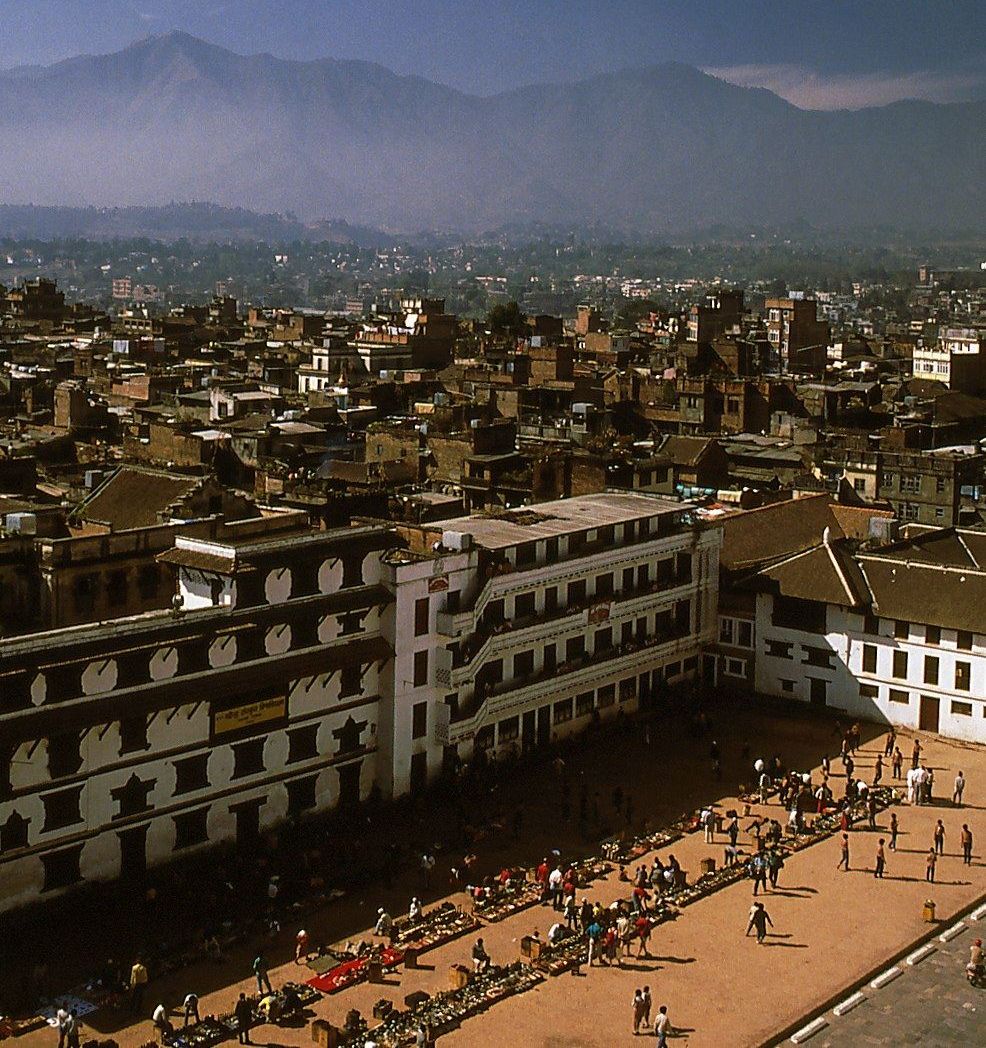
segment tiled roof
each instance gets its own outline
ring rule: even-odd
[[[187,476],[123,465],[84,501],[79,510],[79,516],[86,520],[105,524],[115,531],[151,526],[158,523],[158,514],[197,488],[201,482],[201,477]]]

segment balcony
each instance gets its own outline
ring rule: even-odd
[[[491,704],[500,697],[509,696],[509,702],[497,703],[496,717],[525,708],[533,700],[549,699],[562,691],[578,688],[581,682],[602,672],[613,671],[616,663],[626,662],[620,671],[633,670],[656,657],[661,649],[668,649],[660,655],[670,655],[684,646],[693,647],[700,639],[687,628],[673,627],[666,631],[643,640],[615,646],[601,655],[584,654],[577,659],[562,663],[552,670],[540,670],[523,678],[514,678],[499,683],[477,694],[461,706],[452,719],[451,742],[462,741],[476,727]]]
[[[594,623],[590,621],[591,609],[604,605],[616,605],[622,614],[633,614],[644,609],[634,607],[633,603],[657,594],[669,596],[682,587],[690,585],[695,581],[690,573],[681,573],[609,594],[594,597],[550,611],[541,611],[523,618],[509,620],[477,630],[462,642],[456,655],[451,661],[451,684],[457,687],[469,679],[471,674],[462,671],[483,663],[500,637],[506,637],[505,646],[512,646],[540,639],[540,631],[528,636],[526,631],[552,624],[562,625],[567,620],[573,620],[562,628],[570,629],[578,625],[587,627],[594,625],[604,626],[610,615]],[[581,622],[573,621],[580,616]]]

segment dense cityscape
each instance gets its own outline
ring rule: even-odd
[[[573,219],[415,232],[366,223],[209,204],[36,206],[13,194],[0,201],[0,1034],[31,1048],[201,1048],[231,1042],[330,1048],[506,1044],[612,1046],[644,1033],[663,1045],[891,1044],[912,1032],[931,1045],[980,1043],[983,963],[986,719],[986,247],[980,215],[944,227],[737,221],[665,234]],[[187,61],[207,45],[169,35],[166,70],[195,93]],[[956,119],[982,102],[940,103]]]

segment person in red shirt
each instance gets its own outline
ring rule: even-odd
[[[538,866],[536,870],[536,881],[542,885],[546,885],[550,871],[546,857]]]
[[[636,932],[639,939],[638,958],[649,957],[648,944],[649,937],[651,930],[651,924],[649,919],[646,915],[642,914],[637,919],[635,923]]]
[[[646,889],[638,885],[633,890],[632,894],[635,909],[641,913],[646,913],[648,908],[648,903],[650,896]]]

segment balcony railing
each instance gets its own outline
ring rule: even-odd
[[[554,668],[538,670],[521,678],[515,677],[491,686],[479,687],[470,699],[461,705],[452,719],[453,725],[476,718],[490,700],[511,692],[518,703],[527,697],[520,694],[546,682],[561,681],[561,687],[571,685],[573,676],[587,669],[596,670],[618,660],[627,659],[636,654],[647,652],[689,638],[694,639],[690,627],[677,626],[643,639],[617,645],[602,653],[592,655],[585,653],[575,659],[565,661]]]

